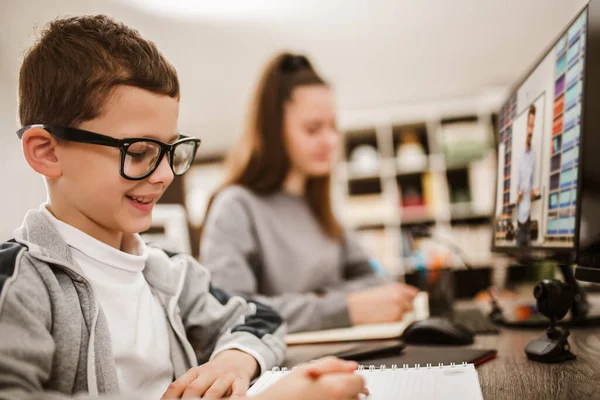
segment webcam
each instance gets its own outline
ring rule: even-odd
[[[569,330],[564,327],[557,327],[557,322],[566,316],[567,312],[571,309],[575,292],[573,287],[568,283],[556,280],[543,280],[534,287],[534,297],[536,298],[538,311],[551,320],[545,335],[529,343],[525,350],[527,357],[531,360],[544,363],[556,363],[574,359],[575,355],[570,352],[570,347],[567,339],[570,334]]]
[[[567,313],[571,308],[574,296],[574,289],[567,283],[556,280],[543,280],[534,287],[534,296],[537,301],[537,310],[551,320],[558,321],[565,317]]]

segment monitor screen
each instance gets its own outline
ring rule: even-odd
[[[531,252],[535,249],[572,254],[575,249],[579,163],[583,84],[585,80],[584,69],[586,53],[587,9],[584,9],[566,29],[541,60],[512,93],[502,108],[499,117],[498,164],[493,246],[495,251],[520,252]]]

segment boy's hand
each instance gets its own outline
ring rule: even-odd
[[[359,364],[354,361],[346,361],[333,356],[328,356],[299,366],[293,371],[299,371],[311,378],[316,379],[328,374],[337,373],[352,373],[357,370]]]
[[[200,397],[204,400],[214,400],[229,396],[234,397],[244,397],[249,387],[250,381],[257,372],[258,364],[256,360],[248,354],[237,350],[228,350],[219,354],[212,360],[200,366],[191,369],[170,385],[161,399],[174,399],[196,397]]]
[[[358,399],[360,394],[369,395],[361,376],[353,373],[359,365],[355,362],[339,360],[333,357],[329,357],[300,367],[284,377],[267,390],[252,398],[258,400],[279,400],[283,399],[292,400],[353,400]]]

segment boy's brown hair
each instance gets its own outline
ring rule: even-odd
[[[103,106],[118,85],[132,86],[178,99],[180,94],[177,74],[175,69],[158,50],[154,43],[142,38],[138,32],[104,15],[96,15],[56,19],[47,25],[38,41],[27,52],[20,70],[19,81],[19,116],[22,126],[39,123],[73,127],[82,122],[93,119],[101,114]]]

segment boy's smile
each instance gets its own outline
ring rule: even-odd
[[[163,193],[157,193],[155,194],[139,195],[135,194],[127,195],[126,196],[134,207],[143,212],[151,212],[155,204],[159,199]]]

